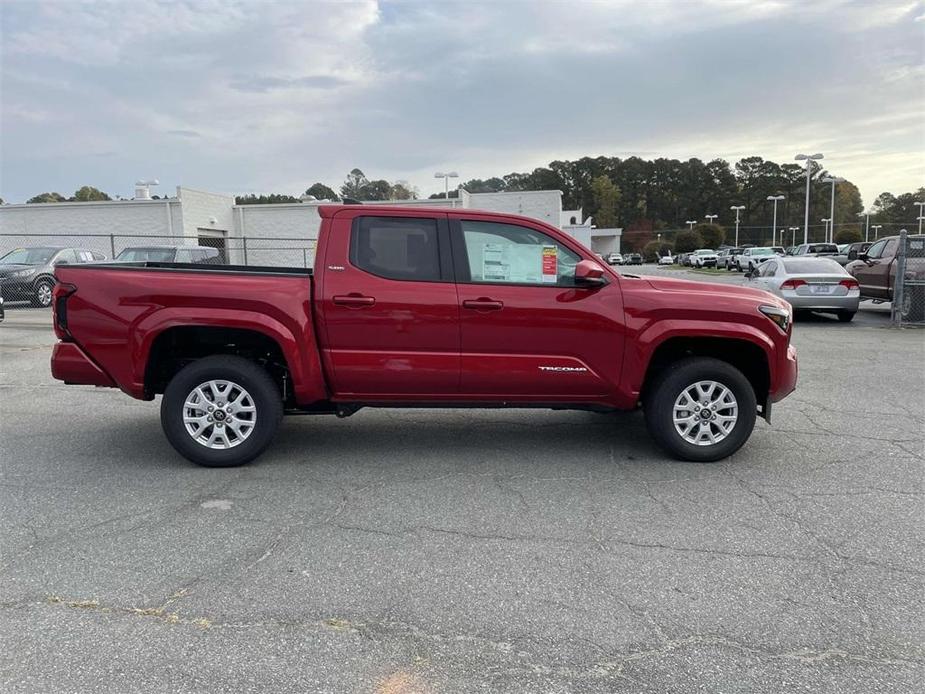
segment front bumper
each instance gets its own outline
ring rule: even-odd
[[[63,381],[68,384],[76,384],[109,387],[117,386],[108,375],[98,367],[78,345],[72,342],[58,342],[54,347],[51,359],[51,370],[53,378]]]
[[[16,278],[0,278],[0,295],[7,301],[14,301],[23,300],[31,298],[33,288],[31,278],[22,279]]]

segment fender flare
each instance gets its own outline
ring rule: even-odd
[[[129,346],[133,368],[134,390],[141,395],[144,391],[145,373],[154,341],[167,330],[176,327],[208,327],[250,330],[260,333],[273,340],[278,344],[287,363],[297,401],[308,402],[324,399],[327,394],[317,349],[300,349],[301,341],[289,327],[267,314],[247,310],[197,307],[165,307],[142,317],[130,330],[131,340]],[[312,340],[314,346],[314,335],[309,335]]]
[[[772,382],[776,365],[774,358],[776,346],[767,334],[755,327],[747,324],[724,322],[711,322],[696,320],[665,320],[654,322],[643,330],[631,341],[627,341],[623,370],[624,380],[623,389],[639,397],[653,356],[659,347],[673,338],[707,338],[743,341],[751,343],[760,348],[765,356],[769,376]]]

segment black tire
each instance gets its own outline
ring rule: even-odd
[[[842,311],[837,313],[838,320],[843,323],[847,323],[852,321],[856,313],[852,311]]]
[[[42,278],[34,285],[32,295],[30,298],[31,304],[36,307],[45,308],[49,307],[52,302],[52,292],[55,284],[53,279],[49,278]]]
[[[200,359],[186,366],[174,376],[167,386],[161,402],[161,420],[163,431],[173,447],[182,455],[194,463],[208,467],[230,467],[242,465],[254,459],[267,448],[273,438],[283,414],[282,398],[278,388],[267,372],[252,362],[240,357],[228,355],[218,355]],[[244,388],[252,398],[255,410],[256,420],[252,431],[243,441],[230,448],[214,449],[196,441],[187,431],[183,420],[186,398],[198,386],[211,380],[228,380]]]
[[[650,434],[661,447],[677,458],[697,462],[712,462],[731,456],[747,441],[754,427],[757,413],[756,397],[751,384],[741,372],[727,362],[707,357],[687,357],[671,364],[658,374],[651,384],[647,384],[643,401],[645,417]],[[697,445],[684,439],[674,425],[674,403],[684,390],[701,380],[712,380],[727,387],[735,397],[738,410],[738,418],[730,432],[719,442],[709,445]]]

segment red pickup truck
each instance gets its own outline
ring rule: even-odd
[[[771,404],[794,390],[797,371],[789,305],[764,291],[723,285],[618,274],[562,231],[530,218],[464,210],[333,204],[319,207],[321,222],[314,270],[144,262],[57,267],[53,306],[57,343],[50,363],[54,377],[67,383],[117,387],[134,398],[151,400],[160,393],[162,426],[169,441],[184,457],[206,466],[235,466],[250,461],[268,446],[283,414],[327,413],[345,417],[364,407],[539,407],[607,411],[643,408],[651,434],[671,455],[695,461],[713,461],[732,454],[749,438],[758,412],[769,420]]]

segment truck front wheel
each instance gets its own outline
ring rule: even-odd
[[[168,440],[179,453],[193,462],[208,467],[230,467],[244,464],[258,456],[270,443],[282,416],[282,400],[278,388],[266,371],[252,362],[238,356],[220,355],[197,360],[180,370],[167,385],[161,404],[161,423]]]
[[[698,462],[712,462],[729,456],[739,449],[749,438],[755,423],[757,407],[755,393],[750,383],[740,371],[726,362],[709,357],[689,357],[670,364],[647,386],[643,404],[648,429],[658,444],[678,458]]]

